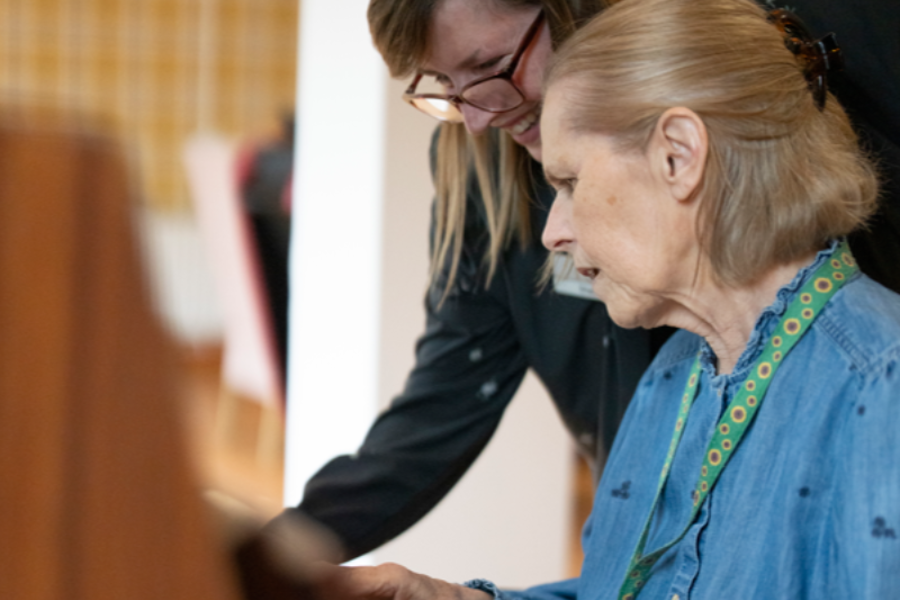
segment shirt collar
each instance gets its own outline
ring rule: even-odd
[[[774,302],[763,310],[757,319],[748,343],[731,373],[724,375],[716,375],[716,358],[712,349],[704,339],[701,344],[701,368],[709,379],[713,387],[720,390],[743,381],[763,351],[766,343],[783,315],[804,284],[823,263],[831,258],[842,240],[832,240],[828,247],[818,252],[814,259],[806,266],[800,269],[791,282],[779,289]]]

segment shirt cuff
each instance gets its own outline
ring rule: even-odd
[[[474,579],[468,581],[463,584],[466,587],[485,592],[492,595],[495,600],[509,600],[509,596],[504,595],[502,591],[496,587],[494,583],[484,579]]]

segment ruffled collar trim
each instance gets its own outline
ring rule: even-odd
[[[748,342],[731,373],[724,375],[716,375],[716,355],[706,340],[702,340],[700,352],[701,369],[708,376],[713,387],[720,390],[743,381],[763,351],[772,332],[801,288],[824,262],[830,259],[842,240],[833,240],[828,248],[819,251],[811,263],[800,269],[791,282],[779,289],[773,302],[760,313]]]

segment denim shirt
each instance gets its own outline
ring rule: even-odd
[[[658,561],[638,600],[658,599],[787,598],[900,598],[900,297],[858,273],[833,297],[779,368],[753,422],[685,536]],[[699,350],[702,368],[700,386],[659,503],[653,515],[645,555],[669,542],[684,529],[692,508],[691,497],[706,449],[721,414],[741,385],[797,290],[835,249],[833,244],[778,292],[775,302],[760,314],[750,340],[731,375],[716,375],[714,354],[704,339],[682,330],[670,339],[646,372],[625,417],[596,494],[593,510],[583,533],[585,560],[580,578],[537,587],[521,592],[501,592],[484,579],[466,584],[489,592],[497,598],[548,599],[554,598],[615,599],[652,504],[689,371]]]

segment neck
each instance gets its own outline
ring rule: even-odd
[[[691,331],[705,338],[717,356],[717,370],[719,374],[731,373],[748,342],[760,313],[775,300],[778,290],[791,281],[800,269],[810,263],[816,253],[810,253],[792,262],[774,267],[753,281],[736,287],[724,286],[705,274],[711,273],[708,268],[703,268],[697,282],[677,303],[668,320],[671,325]]]

